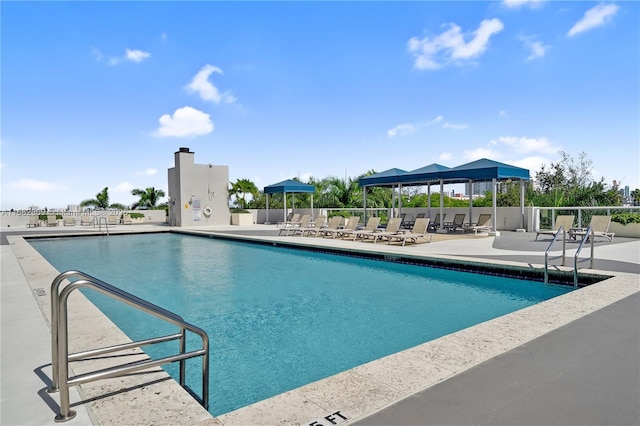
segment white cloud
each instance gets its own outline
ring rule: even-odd
[[[157,174],[158,171],[156,169],[150,168],[149,169],[145,169],[147,170],[137,172],[136,175],[147,175],[152,176],[156,174]]]
[[[500,32],[504,27],[499,19],[483,20],[478,28],[471,35],[469,41],[465,41],[465,34],[461,33],[461,28],[452,22],[447,30],[431,39],[427,37],[422,38],[412,37],[408,42],[408,50],[413,53],[415,58],[414,67],[421,70],[435,70],[453,62],[460,62],[478,57],[485,52],[491,36]]]
[[[534,172],[540,170],[543,164],[549,164],[552,162],[547,158],[539,156],[531,156],[519,160],[509,161],[508,163],[517,167],[528,169],[533,176]]]
[[[523,7],[523,6],[527,6],[531,8],[537,8],[541,6],[546,0],[503,0],[502,4],[508,8],[515,9]]]
[[[125,55],[121,57],[107,57],[97,48],[92,48],[92,56],[99,62],[106,60],[108,65],[114,66],[118,64],[124,60],[129,60],[135,62],[140,62],[150,57],[152,55],[148,52],[146,52],[139,50],[134,50],[126,49]]]
[[[149,58],[152,55],[148,52],[146,52],[139,50],[134,50],[126,49],[126,58],[129,60],[136,62],[140,62],[145,59]]]
[[[505,110],[501,110],[501,112],[500,110],[498,114],[499,116],[500,117],[505,117],[507,116],[507,112]]]
[[[499,143],[513,148],[518,153],[529,153],[533,152],[550,153],[556,153],[561,149],[553,145],[544,137],[540,138],[505,136],[500,136],[497,141]]]
[[[546,45],[540,41],[535,41],[535,36],[517,36],[523,42],[524,46],[530,50],[530,54],[525,61],[530,61],[545,56],[546,52],[552,46]]]
[[[388,130],[387,133],[390,138],[392,138],[398,135],[404,136],[409,134],[413,132],[415,129],[414,125],[410,124],[400,124],[393,128]]]
[[[45,181],[41,181],[30,179],[19,179],[18,181],[9,183],[8,186],[12,188],[21,190],[38,191],[54,191],[67,188],[66,186],[50,182]]]
[[[576,23],[567,33],[568,36],[573,36],[582,32],[607,24],[617,12],[619,8],[617,5],[611,4],[600,4],[590,9],[584,14],[583,18]]]
[[[166,32],[162,32],[161,35],[161,39],[164,41],[168,40],[168,36],[169,37],[167,33]]]
[[[207,64],[194,76],[192,80],[187,86],[187,90],[192,93],[196,93],[204,100],[211,101],[217,104],[223,101],[226,103],[234,103],[237,99],[228,92],[220,93],[217,87],[208,80],[211,74],[216,73],[223,74],[222,70],[215,66]]]
[[[453,157],[452,153],[448,152],[443,152],[445,153],[440,154],[438,158],[438,160],[442,161],[446,161],[451,159]]]
[[[168,114],[162,115],[159,119],[160,126],[156,132],[154,132],[154,136],[161,137],[191,137],[210,133],[214,130],[214,125],[210,118],[210,115],[188,106],[186,106],[176,110],[172,116]]]
[[[484,158],[489,158],[495,160],[501,158],[501,154],[500,151],[483,148],[478,148],[473,150],[465,150],[463,153],[463,157],[468,161],[472,161]]]
[[[111,188],[112,187],[108,188],[115,193],[130,193],[133,188],[134,190],[134,185],[129,182],[122,182]]]
[[[467,124],[461,123],[455,123],[445,122],[443,125],[444,128],[454,129],[455,130],[460,130],[465,129],[469,126]]]

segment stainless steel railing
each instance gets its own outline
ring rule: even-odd
[[[562,258],[562,262],[561,266],[565,266],[566,254],[566,233],[567,235],[566,229],[562,226],[560,226],[554,236],[545,253],[544,260],[544,283],[548,285],[548,269],[549,253],[552,247],[556,241],[561,232],[563,237],[563,242],[562,255],[550,258],[553,259]]]
[[[590,264],[589,268],[593,270],[594,260],[594,243],[595,239],[593,229],[589,226],[586,231],[574,256],[574,269],[573,273],[574,279],[574,288],[578,288],[578,263],[581,262],[579,259],[579,255],[586,241],[591,240],[591,251],[589,259],[584,259],[581,261],[585,261],[590,260]]]
[[[52,383],[48,392],[60,392],[60,412],[55,418],[56,423],[73,419],[77,413],[70,409],[69,387],[97,380],[120,376],[129,373],[173,362],[180,362],[179,381],[182,386],[186,387],[185,373],[186,359],[202,356],[202,395],[201,404],[208,410],[209,388],[209,340],[206,331],[184,321],[180,316],[80,271],[69,271],[59,274],[51,283],[51,317],[52,357]],[[179,327],[180,333],[70,354],[68,352],[68,329],[67,302],[72,291],[83,287],[87,287],[99,292]],[[158,343],[165,342],[179,339],[179,354],[157,359],[149,359],[84,374],[69,378],[69,362],[81,360],[108,353]],[[186,352],[186,330],[201,337],[202,345],[198,350]],[[60,291],[61,283],[70,278],[79,278],[66,286]]]

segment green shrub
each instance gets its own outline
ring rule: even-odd
[[[131,213],[129,214],[132,220],[133,219],[137,219],[144,218],[144,214],[142,213]]]
[[[232,213],[249,213],[251,212],[245,209],[234,207],[236,208],[231,208],[230,211]]]
[[[640,214],[638,213],[614,213],[616,214],[612,214],[611,221],[616,222],[624,225],[632,223],[640,223]]]

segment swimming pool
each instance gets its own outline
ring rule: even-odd
[[[545,286],[541,283],[370,260],[174,234],[160,234],[31,241],[32,245],[59,270],[76,269],[90,274],[181,315],[187,320],[207,330],[211,339],[211,413],[218,415],[353,367],[570,291],[565,286]],[[86,292],[87,296],[133,339],[148,337],[163,326],[141,314],[92,292]],[[191,386],[198,388],[198,368],[188,368],[194,376]],[[160,354],[148,351],[154,358]]]

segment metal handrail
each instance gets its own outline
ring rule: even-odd
[[[585,234],[582,239],[578,248],[574,256],[574,269],[573,273],[574,277],[574,288],[578,288],[578,271],[579,255],[586,241],[590,239],[591,243],[590,268],[588,268],[593,269],[594,261],[594,243],[595,239],[594,232],[592,227],[588,227]],[[588,259],[583,259],[582,261],[590,260]]]
[[[550,244],[545,252],[544,263],[544,283],[548,285],[548,267],[549,253],[553,245],[556,241],[562,230],[563,237],[563,245],[562,256],[553,257],[550,259],[556,259],[562,257],[562,262],[561,266],[565,266],[566,254],[566,230],[564,226],[560,226],[554,236]]]
[[[108,220],[107,217],[101,216],[99,216],[97,217],[98,221],[98,231],[102,233],[102,229],[101,224],[102,220],[100,219],[104,219],[106,231],[107,236],[109,236]]]
[[[52,383],[47,392],[60,392],[60,412],[55,418],[56,423],[74,419],[76,412],[70,409],[69,387],[101,379],[110,378],[176,361],[180,363],[180,385],[186,387],[185,360],[202,355],[202,397],[201,404],[208,410],[209,388],[209,341],[207,333],[200,328],[186,322],[180,316],[80,271],[67,271],[58,275],[52,282],[51,287]],[[82,287],[88,287],[181,328],[180,332],[175,334],[85,351],[72,354],[68,354],[68,332],[67,303],[70,293]],[[83,374],[72,378],[68,377],[69,361],[79,360],[111,352],[179,339],[180,354],[155,360],[151,359]],[[186,330],[199,335],[202,341],[202,349],[186,352]],[[62,282],[70,278],[80,278],[65,287],[60,291]]]

